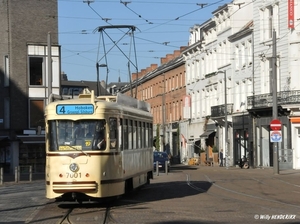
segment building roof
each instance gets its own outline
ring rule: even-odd
[[[228,37],[228,40],[232,42],[233,41],[238,38],[240,38],[246,35],[248,35],[254,30],[252,30],[254,23],[253,25],[253,20],[251,20],[245,24],[239,31]]]
[[[62,80],[61,82],[61,86],[62,88],[66,87],[73,88],[88,88],[90,90],[94,90],[95,93],[97,90],[97,82],[91,81],[83,81],[85,80],[78,81],[66,80]],[[104,95],[110,95],[110,94],[100,83],[99,85],[100,89],[99,89],[102,94],[102,96],[104,92]]]

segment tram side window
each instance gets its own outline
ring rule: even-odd
[[[103,120],[98,120],[95,124],[95,132],[91,135],[93,139],[92,142],[92,149],[96,150],[100,149],[101,150],[105,150],[107,146],[106,141],[107,143],[106,136],[106,122],[103,118]],[[86,134],[89,136],[90,136],[88,133]],[[91,137],[86,137],[89,138]]]
[[[150,147],[149,144],[149,123],[146,123],[145,126],[145,147]]]
[[[124,136],[123,134],[124,138],[123,137],[124,143],[123,141],[124,144],[124,150],[127,150],[129,148],[128,143],[128,120],[126,119],[123,121],[125,122],[124,127]]]
[[[58,145],[55,137],[51,137],[57,135],[55,121],[51,121],[47,124],[49,124],[48,129],[49,130],[48,133],[47,139],[49,139],[49,149],[50,151],[54,151],[58,150]]]
[[[133,124],[133,149],[136,149],[137,147],[137,121],[134,121]]]
[[[149,139],[149,147],[152,147],[153,139],[153,125],[151,122],[149,125],[149,131],[148,135]]]
[[[119,131],[119,139],[118,137],[119,147],[118,145],[119,149],[119,150],[123,151],[124,150],[123,146],[124,148],[124,142],[123,133],[124,125],[123,127],[124,123],[123,125],[123,119],[120,119],[120,124],[118,129]]]
[[[128,149],[133,149],[132,144],[132,140],[133,136],[132,131],[133,133],[132,128],[132,122],[133,124],[132,120],[129,120],[128,131]]]
[[[146,140],[145,136],[146,130],[145,126],[145,122],[142,122],[141,134],[142,136],[142,146],[143,148],[146,147],[148,146],[145,144]]]
[[[140,149],[141,147],[141,136],[142,138],[141,133],[141,122],[138,121],[137,124],[137,143],[138,141],[137,148]]]
[[[117,118],[110,118],[110,146],[111,149],[116,149],[118,145],[117,146],[118,135],[118,131]]]

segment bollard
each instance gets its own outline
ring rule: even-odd
[[[15,167],[15,181],[17,184],[18,180],[18,167]]]
[[[3,183],[3,169],[1,166],[0,171],[0,185],[4,184]]]
[[[32,166],[29,166],[29,181],[32,182]]]
[[[158,161],[156,161],[156,175],[159,176],[159,168]]]
[[[165,173],[168,174],[168,161],[165,161]]]
[[[20,180],[20,166],[18,166],[18,172],[17,170],[18,176],[18,183]]]

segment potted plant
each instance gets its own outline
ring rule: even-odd
[[[219,152],[218,147],[214,145],[212,149],[213,155],[213,162],[214,164],[218,164],[219,162]]]
[[[201,164],[205,164],[206,158],[206,152],[203,147],[202,147],[200,151],[200,162]]]

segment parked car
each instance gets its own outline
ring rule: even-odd
[[[153,166],[155,171],[156,169],[156,162],[158,162],[158,168],[165,171],[166,170],[165,166],[167,161],[167,170],[169,173],[170,169],[170,161],[167,153],[165,152],[161,152],[155,151],[153,154]]]

